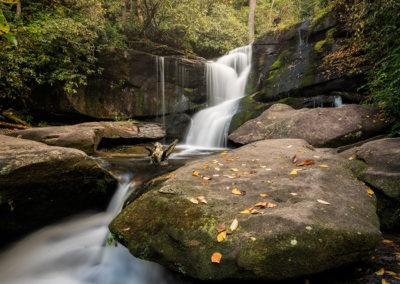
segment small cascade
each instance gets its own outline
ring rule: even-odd
[[[340,107],[344,106],[342,99],[342,97],[338,95],[334,96],[334,107]]]
[[[251,66],[251,60],[252,44],[231,51],[226,55],[213,62],[208,62],[206,68],[206,78],[208,101],[209,107],[195,114],[186,137],[186,144],[191,146],[211,148],[227,146],[227,136],[230,122],[236,110],[239,99],[245,95],[245,89]]]
[[[156,70],[157,90],[157,97],[162,100],[161,101],[161,110],[159,114],[162,116],[162,123],[165,127],[166,123],[165,118],[166,111],[165,100],[165,78],[164,57],[158,56],[156,58]]]
[[[308,28],[311,22],[310,21],[306,21],[302,23],[301,24],[298,29],[299,41],[299,45],[300,47],[308,44]]]

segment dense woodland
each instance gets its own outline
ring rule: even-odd
[[[29,98],[31,90],[39,85],[60,86],[67,92],[74,93],[79,85],[84,85],[89,76],[103,72],[96,65],[98,51],[108,46],[112,46],[142,50],[161,55],[171,53],[214,58],[234,48],[248,43],[254,38],[271,31],[286,29],[299,22],[309,19],[315,19],[334,9],[340,12],[351,33],[347,35],[347,45],[334,56],[327,59],[333,68],[341,65],[354,66],[367,63],[369,69],[366,82],[360,91],[368,94],[368,100],[364,103],[380,105],[388,116],[394,120],[400,119],[400,32],[400,2],[395,0],[374,1],[370,0],[260,0],[256,1],[238,0],[87,0],[44,0],[40,1],[20,0],[1,0],[0,8],[0,110],[13,106],[25,110],[25,120],[32,120],[29,111]],[[393,133],[400,132],[400,122],[394,124]],[[252,11],[255,15],[253,28],[252,21]]]

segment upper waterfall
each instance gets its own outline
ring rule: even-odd
[[[227,146],[227,136],[230,122],[236,110],[239,99],[245,95],[245,89],[251,66],[252,43],[250,45],[234,49],[224,56],[215,61],[207,63],[206,73],[206,78],[208,102],[209,107],[195,114],[192,121],[186,137],[186,144],[194,146],[211,148]]]

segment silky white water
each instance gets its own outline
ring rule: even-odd
[[[105,284],[122,283],[137,284],[167,283],[168,276],[163,268],[157,264],[144,261],[134,258],[121,244],[117,247],[107,245],[106,240],[110,234],[107,226],[114,216],[121,210],[122,202],[127,195],[130,185],[128,177],[125,182],[121,183],[106,212],[77,217],[72,220],[55,225],[46,227],[22,240],[12,248],[0,255],[0,283],[25,284],[81,284],[88,283]]]
[[[158,56],[156,58],[156,70],[157,90],[157,95],[161,102],[161,110],[158,114],[162,116],[162,123],[165,127],[166,104],[165,106],[165,69],[164,67],[165,63],[164,57]]]
[[[185,143],[191,146],[211,148],[226,147],[227,143],[227,136],[230,122],[236,111],[239,99],[245,95],[245,89],[248,77],[251,67],[251,62],[252,44],[238,48],[230,52],[216,61],[207,63],[206,77],[208,101],[209,107],[195,114],[192,121],[186,137]]]

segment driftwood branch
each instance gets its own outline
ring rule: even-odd
[[[166,147],[161,144],[162,143],[156,142],[151,146],[146,146],[146,149],[149,151],[150,161],[153,165],[160,166],[164,166],[168,165],[168,159],[171,153],[172,153],[178,142],[178,139],[175,139],[170,145]]]

